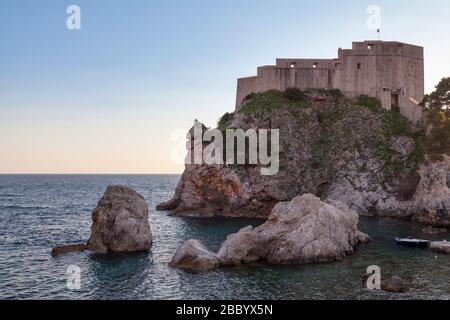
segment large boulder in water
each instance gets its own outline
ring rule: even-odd
[[[243,229],[237,233],[229,236],[217,253],[222,265],[233,265],[261,261],[265,261],[274,264],[299,264],[325,262],[341,259],[353,253],[358,244],[369,241],[369,237],[357,230],[358,214],[343,203],[331,200],[324,202],[312,194],[307,194],[295,198],[291,201],[277,204],[274,208],[266,223],[256,228],[248,227]]]
[[[149,210],[148,205],[144,198],[132,189],[125,186],[108,186],[105,193],[98,203],[97,207],[92,214],[91,236],[87,244],[87,249],[93,251],[101,253],[114,252],[123,252],[146,251],[150,249],[152,244],[151,235],[151,231],[148,219]]]
[[[274,207],[266,223],[256,228],[250,226],[242,229],[238,233],[230,235],[222,245],[217,255],[208,251],[197,241],[190,241],[184,244],[177,252],[171,262],[170,266],[185,266],[189,268],[201,266],[208,270],[217,266],[236,265],[257,262],[267,262],[273,264],[301,264],[334,261],[339,260],[353,253],[357,245],[368,241],[369,237],[357,229],[358,219],[358,214],[343,203],[331,200],[324,202],[312,194],[295,197],[292,201],[280,203]]]
[[[169,265],[171,267],[184,269],[190,271],[205,271],[209,270],[214,269],[219,266],[220,262],[216,254],[209,251],[204,247],[200,241],[196,240],[188,240],[177,250]]]

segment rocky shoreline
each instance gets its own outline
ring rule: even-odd
[[[281,202],[276,205],[265,223],[256,228],[248,226],[233,234],[229,235],[216,252],[209,251],[199,240],[186,240],[175,252],[168,266],[191,272],[206,272],[219,268],[258,263],[280,265],[292,265],[324,263],[343,260],[346,256],[353,255],[359,246],[370,241],[370,237],[358,230],[359,214],[342,202],[329,199],[324,201],[312,194],[306,194],[285,202]],[[148,206],[143,198],[132,189],[122,186],[109,186],[93,213],[92,235],[86,244],[72,245],[52,248],[52,256],[87,251],[104,254],[118,252],[149,251],[152,243],[150,228],[148,221]],[[382,279],[381,290],[390,292],[399,293],[408,291],[408,285],[400,278],[396,276]],[[445,241],[440,242],[431,242],[430,249],[438,253],[449,253],[450,245]],[[430,234],[442,233],[444,229],[429,228],[423,230]],[[363,279],[367,279],[367,274]]]
[[[157,206],[157,210],[169,210],[178,216],[214,217],[218,216],[264,218],[267,222],[256,228],[249,226],[227,237],[217,252],[210,252],[199,240],[188,240],[177,250],[169,263],[170,267],[193,271],[206,271],[222,267],[253,263],[284,264],[305,264],[337,261],[353,254],[359,245],[369,241],[370,237],[358,230],[359,215],[370,215],[414,220],[430,226],[423,233],[440,233],[450,226],[450,157],[444,155],[440,161],[419,161],[418,152],[420,141],[413,128],[401,116],[347,99],[335,93],[317,92],[304,97],[299,106],[281,106],[264,110],[242,107],[240,111],[221,122],[222,130],[228,128],[255,129],[273,127],[281,129],[280,172],[274,176],[261,176],[260,165],[187,165],[171,200]],[[122,186],[109,186],[92,214],[91,235],[87,243],[53,248],[53,256],[87,250],[99,253],[147,251],[151,249],[152,237],[148,217],[148,205],[143,197],[130,188]],[[391,291],[405,289],[395,277],[393,285],[383,284]],[[435,243],[433,250],[448,253],[448,243]]]
[[[341,201],[361,215],[366,215],[414,220],[437,228],[450,227],[450,157],[443,155],[441,161],[421,160],[421,136],[415,127],[400,115],[365,104],[360,101],[347,99],[333,92],[318,92],[307,95],[298,107],[280,105],[269,109],[257,109],[250,100],[239,112],[229,115],[220,129],[231,128],[251,129],[268,128],[280,128],[280,172],[274,176],[260,176],[260,165],[187,165],[172,199],[158,205],[157,210],[170,210],[173,214],[181,216],[211,217],[215,216],[267,218],[277,203],[291,200],[299,195],[311,193],[321,198]]]

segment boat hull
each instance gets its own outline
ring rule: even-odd
[[[407,247],[422,248],[426,248],[429,246],[429,242],[427,241],[421,240],[413,241],[415,240],[403,239],[395,238],[397,245],[405,246]]]

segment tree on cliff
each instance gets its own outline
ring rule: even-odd
[[[444,112],[448,118],[450,115],[450,77],[442,79],[436,87],[435,86],[436,90],[430,94],[425,96],[422,105],[431,111]]]
[[[425,96],[421,105],[428,110],[428,121],[430,126],[430,130],[426,140],[426,148],[427,152],[431,157],[431,159],[439,160],[442,154],[450,154],[450,77],[442,79],[436,87],[436,90],[430,94]]]

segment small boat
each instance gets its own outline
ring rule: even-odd
[[[411,238],[400,238],[396,237],[395,240],[396,241],[398,245],[408,246],[409,247],[415,247],[424,248],[428,247],[429,243],[429,241],[428,240],[424,240]]]

